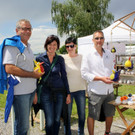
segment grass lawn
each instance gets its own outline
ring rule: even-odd
[[[133,85],[122,85],[122,86],[118,88],[118,95],[121,96],[128,95],[129,93],[134,94],[135,94],[135,86]],[[123,111],[124,116],[128,119],[134,119],[135,113],[135,111],[133,109],[130,109],[126,110],[124,113]],[[117,111],[116,110],[115,117],[115,118],[119,117],[119,115]]]
[[[135,86],[131,85],[123,85],[119,87],[118,90],[118,96],[122,96],[130,94],[128,93],[135,94]],[[124,116],[128,119],[133,119],[135,115],[135,111],[131,109],[126,110],[124,113],[123,111]],[[78,119],[77,114],[76,106],[77,105],[73,104],[72,117],[72,121],[73,121]],[[88,115],[88,99],[86,99],[86,111],[85,109],[86,113],[86,119]],[[117,111],[118,110],[116,110],[114,119],[120,117]],[[115,89],[114,92],[116,95]]]
[[[128,95],[129,93],[134,94],[135,94],[135,86],[131,85],[122,85],[122,86],[118,88],[118,95],[121,96]],[[6,90],[4,94],[0,94],[0,111],[3,111],[5,106],[7,92]],[[124,114],[126,117],[126,118],[130,119],[134,118],[135,112],[131,109],[130,109],[126,111],[125,110]],[[75,103],[73,104],[72,117],[72,121],[77,120],[78,119],[77,115],[77,111]],[[88,99],[86,99],[86,117],[87,119],[88,111]],[[119,115],[117,111],[116,110],[115,117],[115,118],[119,117]],[[115,94],[115,91],[114,92]]]
[[[5,91],[4,94],[0,94],[0,111],[4,109],[5,107],[6,101],[7,91]]]

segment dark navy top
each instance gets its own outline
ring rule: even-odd
[[[70,94],[69,87],[68,83],[66,70],[65,68],[65,64],[64,60],[62,56],[60,56],[56,54],[53,60],[54,62],[54,60],[56,56],[57,55],[58,57],[57,61],[56,61],[55,65],[52,70],[47,80],[44,85],[43,89],[44,91],[48,91],[49,89],[49,87],[61,89],[61,88],[65,88],[67,92],[67,94]],[[51,64],[47,55],[47,52],[45,52],[36,57],[36,61],[40,62],[44,62],[43,66],[44,68],[45,73],[42,77],[42,79],[47,75],[50,70],[51,66],[53,62],[52,63]]]

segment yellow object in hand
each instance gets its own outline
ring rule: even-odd
[[[111,74],[110,79],[113,80],[115,76],[115,72],[116,71],[112,70],[113,73]]]
[[[34,69],[34,70],[38,69],[39,74],[40,73],[44,72],[44,69],[42,65],[44,62],[40,62],[42,63],[36,61],[35,59],[34,61],[34,66],[35,64]]]

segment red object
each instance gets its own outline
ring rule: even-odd
[[[40,64],[40,68],[41,72],[44,72],[44,69],[42,64],[45,62],[41,62]]]
[[[123,96],[123,100],[127,100],[129,98],[127,96]]]
[[[129,98],[126,96],[122,96],[120,99],[121,101],[126,100]]]
[[[116,69],[116,63],[114,66],[114,69]]]
[[[119,99],[122,101],[125,99],[122,97]]]

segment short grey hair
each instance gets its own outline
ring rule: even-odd
[[[95,34],[96,33],[102,33],[102,34],[104,38],[104,34],[102,30],[98,30],[94,32],[93,35],[93,39]]]
[[[20,24],[21,24],[21,22],[26,22],[26,23],[29,23],[31,25],[30,21],[26,19],[22,19],[20,20],[16,23],[16,28],[18,29],[18,28],[20,28]],[[31,26],[31,27],[33,27]]]

